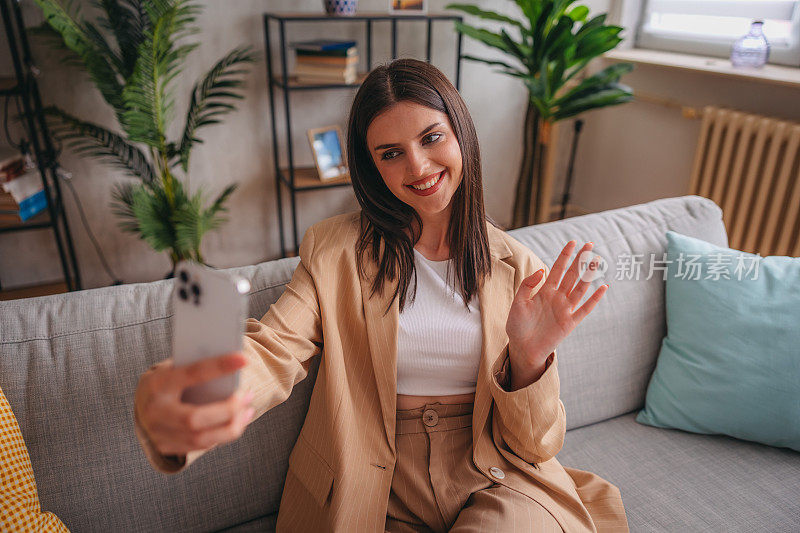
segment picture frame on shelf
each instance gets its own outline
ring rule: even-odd
[[[318,174],[320,181],[326,181],[340,179],[344,177],[348,174],[348,170],[346,162],[344,158],[342,147],[342,132],[338,125],[329,126],[309,129],[307,133]]]
[[[389,0],[389,14],[406,15],[416,15],[427,14],[428,10],[428,0]]]

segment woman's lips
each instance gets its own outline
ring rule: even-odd
[[[415,188],[410,185],[406,185],[411,191],[418,195],[423,196],[431,195],[437,191],[445,180],[447,174],[445,169],[445,171],[440,172],[438,180],[434,185],[424,190],[420,190]],[[421,185],[427,183],[431,178],[426,178],[415,183]]]
[[[441,171],[438,173],[432,174],[424,178],[414,182],[408,184],[409,186],[414,185],[419,186],[423,185],[435,177],[440,175],[445,171]]]

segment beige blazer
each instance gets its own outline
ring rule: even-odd
[[[396,299],[386,317],[382,316],[397,283],[387,283],[382,294],[369,299],[369,282],[358,278],[354,246],[359,233],[359,211],[319,221],[306,232],[299,250],[301,260],[283,294],[261,320],[247,319],[245,353],[250,362],[241,372],[241,385],[255,392],[253,402],[257,417],[288,398],[295,384],[305,378],[311,358],[324,351],[305,422],[291,455],[277,522],[278,531],[383,531],[395,461],[396,355],[399,308]],[[629,531],[619,488],[592,473],[562,466],[556,458],[565,437],[565,411],[559,396],[558,360],[555,351],[544,374],[528,387],[509,393],[506,389],[508,346],[505,324],[514,294],[524,278],[546,265],[521,243],[487,222],[492,271],[479,293],[483,342],[473,415],[474,465],[493,480],[530,497],[549,511],[566,532]],[[179,472],[205,452],[199,450],[177,460],[159,455],[137,425],[137,435],[151,463],[161,472]],[[506,477],[497,480],[489,470],[500,467]],[[376,274],[377,266],[371,263],[365,267],[370,279]]]

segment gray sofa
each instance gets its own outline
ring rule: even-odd
[[[134,437],[132,411],[134,389],[141,372],[169,355],[170,313],[168,307],[169,281],[88,290],[70,294],[0,303],[0,383],[14,410],[30,452],[43,509],[56,513],[72,531],[260,531],[273,529],[290,451],[299,433],[319,362],[288,400],[253,423],[239,441],[212,451],[183,473],[169,477],[153,471]],[[567,412],[568,432],[559,460],[565,465],[595,472],[620,487],[632,531],[800,531],[800,453],[720,436],[708,436],[640,425],[633,419],[644,403],[646,390],[665,331],[664,282],[658,274],[649,280],[617,280],[614,265],[619,254],[664,253],[667,228],[721,245],[728,243],[719,208],[710,200],[688,195],[509,232],[551,265],[566,240],[594,241],[596,250],[612,265],[606,276],[611,286],[605,299],[560,347],[561,395]],[[283,290],[299,259],[288,258],[234,270],[251,279],[250,316],[261,317]]]

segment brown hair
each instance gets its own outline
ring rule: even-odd
[[[369,251],[369,259],[379,265],[377,276],[372,284],[370,296],[382,291],[387,278],[394,280],[399,274],[399,283],[391,301],[400,296],[399,307],[404,308],[406,292],[413,272],[415,279],[413,248],[421,235],[409,235],[412,219],[416,219],[418,228],[422,228],[422,221],[414,209],[397,198],[385,184],[370,155],[366,140],[367,129],[377,115],[400,101],[412,102],[440,111],[448,116],[461,149],[463,174],[461,182],[452,199],[453,206],[447,237],[458,286],[466,306],[483,282],[485,275],[492,275],[486,221],[499,226],[484,213],[481,165],[477,135],[468,109],[457,90],[440,70],[426,62],[413,59],[398,59],[372,70],[361,85],[354,99],[347,126],[347,159],[354,192],[362,209],[360,233],[356,246],[359,276],[364,277],[364,258]],[[380,257],[381,240],[385,249]]]

